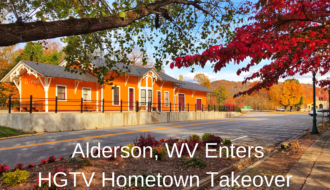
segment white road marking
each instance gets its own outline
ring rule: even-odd
[[[243,136],[232,140],[233,141],[247,137],[249,136]]]

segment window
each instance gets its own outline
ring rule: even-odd
[[[113,92],[113,102],[114,100],[113,105],[119,105],[119,101],[120,103],[119,98],[119,92],[120,94],[119,90],[120,90],[118,86],[116,87],[114,87]]]
[[[151,102],[152,104],[152,90],[148,90],[148,102]]]
[[[169,105],[169,92],[165,92],[165,106],[168,107]]]
[[[146,90],[145,89],[141,89],[141,105],[146,105]]]
[[[321,89],[320,94],[323,94],[323,91]]]
[[[82,91],[82,97],[84,101],[91,101],[91,88],[83,88]]]
[[[319,97],[319,100],[322,101],[323,101],[323,97]]]
[[[66,100],[66,87],[64,86],[57,86],[57,94],[58,100]]]

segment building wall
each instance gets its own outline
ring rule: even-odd
[[[98,111],[102,110],[103,98],[104,100],[104,107],[105,111],[120,111],[121,109],[124,111],[135,111],[136,101],[141,102],[141,89],[145,89],[148,96],[148,89],[152,90],[152,107],[158,109],[158,102],[157,93],[161,92],[161,106],[162,111],[179,111],[179,94],[185,94],[185,109],[189,109],[187,107],[188,103],[190,110],[194,109],[196,102],[198,98],[202,99],[202,104],[206,105],[206,92],[196,91],[176,88],[172,82],[161,81],[157,80],[153,83],[152,72],[149,72],[147,77],[143,78],[139,84],[140,78],[135,76],[119,76],[113,81],[113,85],[100,85],[97,83],[80,81],[76,89],[74,80],[59,78],[52,78],[48,93],[48,111],[55,111],[55,100],[57,93],[57,86],[62,86],[66,87],[66,100],[58,100],[57,107],[57,111],[77,111],[81,110],[82,89],[86,87],[91,89],[91,101],[84,101],[83,106],[84,110],[88,109],[90,111]],[[33,75],[29,75],[25,73],[22,77],[22,91],[21,95],[25,104],[29,104],[29,98],[31,94],[33,97],[33,101],[38,101],[42,105],[43,111],[46,110],[45,93],[44,88],[39,79]],[[120,88],[119,99],[122,103],[122,106],[118,105],[115,105],[113,95],[114,97],[113,89],[114,85]],[[130,103],[129,100],[129,89],[133,87],[134,93],[134,102]],[[169,104],[165,104],[165,92],[168,92],[169,96]],[[147,104],[143,105],[140,104],[141,110],[147,110]],[[133,107],[133,109],[128,109]]]

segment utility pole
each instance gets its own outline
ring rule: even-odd
[[[316,72],[313,72],[313,127],[310,132],[312,133],[310,134],[319,134],[319,131],[318,131],[316,123],[317,123],[316,118],[316,103],[315,90],[315,86],[316,78],[315,80]]]

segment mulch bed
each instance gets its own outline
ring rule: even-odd
[[[110,178],[113,171],[116,177],[120,175],[128,176],[131,175],[140,175],[144,173],[156,175],[159,173],[163,176],[167,175],[176,176],[181,176],[194,175],[198,175],[200,180],[208,176],[206,173],[211,171],[216,172],[230,165],[239,161],[239,157],[227,159],[223,152],[222,158],[206,158],[206,147],[202,146],[199,150],[196,151],[195,156],[204,160],[206,164],[206,168],[202,169],[198,167],[192,167],[186,168],[181,165],[182,161],[190,159],[190,158],[187,154],[180,158],[176,157],[170,158],[166,155],[165,159],[161,161],[157,161],[151,158],[124,158],[118,157],[114,160],[110,160],[105,158],[94,159],[90,159],[91,166],[86,166],[82,167],[80,163],[69,163],[65,159],[61,161],[57,160],[53,163],[48,163],[31,168],[23,168],[30,173],[30,176],[25,183],[14,186],[8,186],[0,183],[0,189],[33,189],[33,185],[36,184],[36,180],[39,176],[39,172],[42,172],[42,176],[44,177],[48,176],[48,172],[53,172],[55,167],[65,169],[69,172],[84,172],[88,182],[93,172],[95,172],[94,178],[89,188],[87,188],[82,175],[77,175],[77,186],[73,188],[73,176],[69,175],[62,179],[67,179],[68,183],[65,189],[102,189],[102,172],[106,172],[106,177]],[[123,188],[108,186],[104,189],[123,189]],[[183,187],[172,187],[166,189],[183,189]],[[154,187],[148,189],[164,189],[164,187]],[[208,155],[219,155],[219,152],[213,152]],[[111,185],[109,181],[106,185]],[[123,184],[123,180],[119,181]]]
[[[273,174],[275,176],[280,175],[285,176],[290,170],[298,161],[307,149],[313,144],[315,140],[317,140],[319,136],[329,128],[330,128],[330,123],[325,121],[324,125],[319,125],[318,128],[320,134],[311,134],[309,129],[305,135],[298,139],[299,144],[301,148],[296,150],[290,149],[286,150],[282,149],[277,152],[266,160],[261,163],[257,166],[251,169],[242,175],[248,175],[252,177],[258,175],[265,175],[269,180]],[[276,189],[275,183],[273,182],[271,187],[251,187],[247,188],[252,190],[255,189],[261,190],[266,189]],[[248,189],[246,188],[241,188],[235,187],[231,189]],[[280,148],[279,146],[275,148]],[[260,182],[258,181],[257,185]]]

